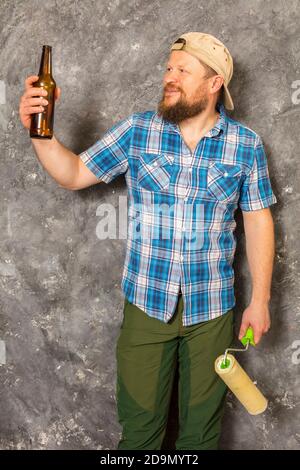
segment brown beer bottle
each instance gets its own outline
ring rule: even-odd
[[[41,59],[40,63],[39,76],[38,80],[32,85],[35,87],[42,88],[47,91],[47,96],[44,97],[48,101],[48,105],[44,105],[44,111],[32,114],[31,118],[30,137],[42,139],[42,138],[49,139],[53,138],[54,108],[55,99],[54,97],[56,85],[52,75],[52,47],[48,45],[44,45],[43,47]]]

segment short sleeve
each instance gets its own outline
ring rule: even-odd
[[[239,205],[242,211],[249,211],[262,209],[276,203],[277,199],[272,189],[269,174],[267,160],[263,144],[261,138],[257,135],[256,144],[254,150],[254,159],[252,168],[244,180],[241,186],[240,191]]]
[[[133,124],[133,117],[132,115],[127,118],[120,121],[108,130],[102,137],[86,150],[79,154],[79,156],[82,161],[99,180],[108,183],[118,176],[125,173],[128,167],[128,153],[131,143],[131,139]]]

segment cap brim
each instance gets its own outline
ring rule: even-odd
[[[224,104],[225,108],[229,110],[233,110],[234,108],[234,106],[232,98],[226,85],[223,83],[224,92],[223,96]]]

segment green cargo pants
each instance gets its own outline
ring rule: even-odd
[[[175,445],[177,450],[217,449],[220,435],[222,418],[227,387],[214,371],[214,360],[229,347],[233,339],[233,309],[215,319],[189,326],[182,326],[183,299],[180,293],[174,317],[167,323],[151,317],[125,298],[122,324],[116,348],[117,366],[117,389],[116,393],[118,418],[123,430],[117,449],[147,449],[156,450],[160,449],[165,435],[174,376],[178,360],[179,374],[178,404],[179,412],[179,434]]]

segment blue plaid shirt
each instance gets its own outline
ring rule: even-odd
[[[154,111],[137,112],[120,121],[105,133],[103,137],[79,156],[100,181],[108,183],[121,174],[125,175],[128,191],[128,211],[127,248],[121,286],[123,292],[129,301],[143,310],[150,316],[167,323],[172,317],[175,311],[181,286],[184,303],[183,325],[187,326],[216,318],[235,306],[233,261],[236,246],[234,213],[238,206],[244,211],[260,210],[277,202],[270,183],[266,156],[261,138],[252,130],[227,116],[223,104],[218,104],[219,118],[216,124],[198,143],[193,153],[184,141],[179,125],[166,122]]]

